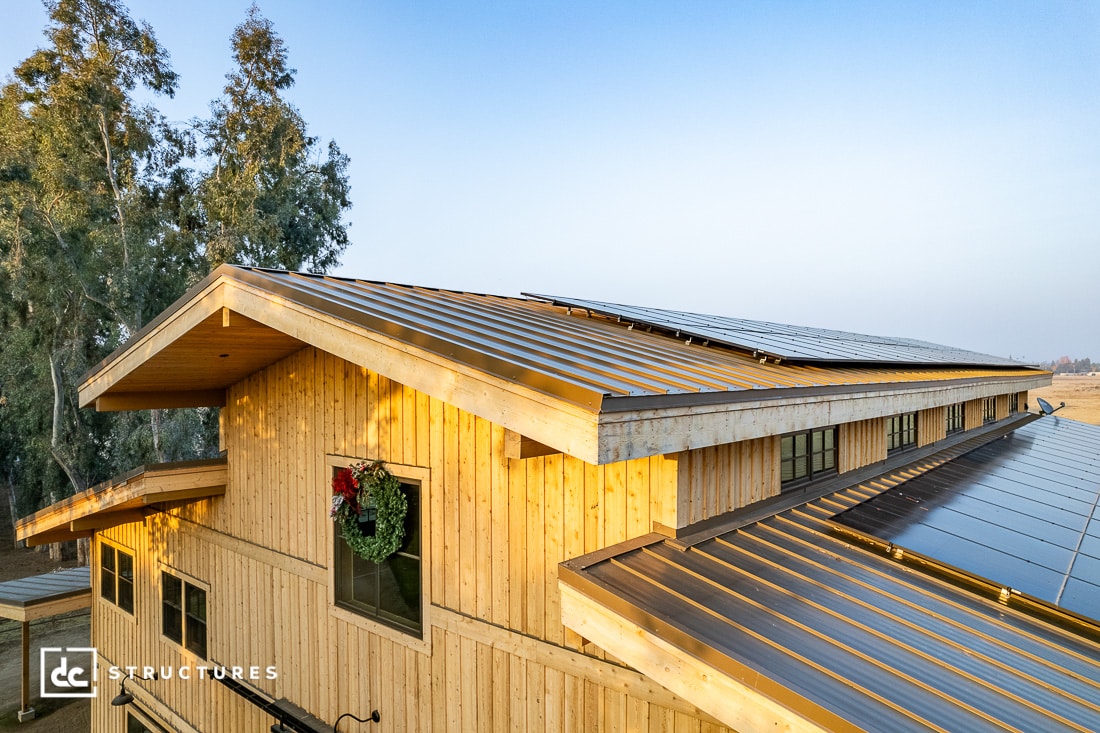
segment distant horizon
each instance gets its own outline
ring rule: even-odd
[[[537,2],[515,6],[460,4],[421,6],[339,2],[301,4],[282,0],[259,4],[287,45],[298,82],[289,96],[322,144],[332,138],[351,159],[351,245],[332,274],[502,295],[536,292],[926,341],[1036,363],[1067,357],[1100,359],[1100,299],[1095,292],[1100,257],[1100,5],[1068,2],[770,4]],[[230,70],[229,37],[250,4],[200,1],[183,6],[144,0],[128,3],[134,18],[148,20],[181,76],[177,98],[151,100],[173,121],[204,116]],[[0,31],[3,77],[44,42],[45,10],[34,0],[15,0]]]

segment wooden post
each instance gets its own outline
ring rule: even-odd
[[[17,714],[18,722],[24,722],[35,718],[35,711],[30,705],[30,622],[25,619],[22,623],[22,661],[21,698],[20,709]]]

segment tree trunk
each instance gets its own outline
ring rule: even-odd
[[[9,513],[11,528],[11,538],[15,547],[21,547],[21,542],[16,539],[15,524],[17,518],[16,511],[16,498],[14,486],[9,472],[8,481],[8,490],[5,494],[5,501],[9,507]],[[6,528],[4,533],[6,534]]]
[[[161,411],[156,409],[150,410],[151,416],[151,429],[154,452],[157,458],[157,462],[161,463],[165,463],[165,455],[162,447],[161,438]]]
[[[51,378],[53,390],[53,412],[50,451],[51,455],[70,480],[75,494],[87,488],[85,480],[77,473],[75,466],[62,455],[61,434],[64,417],[64,396],[61,372],[61,354],[57,349],[50,354]]]

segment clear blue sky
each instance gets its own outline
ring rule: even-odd
[[[500,294],[539,292],[917,338],[1015,357],[1100,356],[1100,2],[661,2],[304,2],[283,0],[259,3],[287,43],[298,82],[291,95],[317,137],[335,140],[352,159],[351,245],[336,274]],[[248,6],[247,0],[131,1],[132,14],[151,23],[181,76],[180,94],[159,104],[172,120],[204,115],[230,67],[229,36]],[[3,0],[0,67],[5,73],[42,43],[46,13],[35,0]]]

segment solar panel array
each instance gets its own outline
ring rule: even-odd
[[[1081,614],[1096,617],[1100,599],[1100,428],[1051,416],[1025,425],[1003,440],[997,440],[835,516],[836,521],[911,551]]]
[[[672,332],[676,335],[726,346],[788,361],[833,363],[844,362],[867,364],[916,364],[948,366],[1021,366],[1021,363],[1005,358],[908,338],[874,336],[848,332],[612,303],[581,299],[524,293],[528,297],[619,319],[630,323]]]

